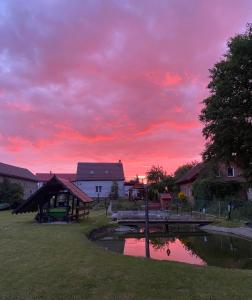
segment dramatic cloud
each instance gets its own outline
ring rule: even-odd
[[[227,39],[236,33],[244,31],[246,23],[252,20],[252,4],[250,0],[200,1],[202,0],[118,1],[45,0],[41,1],[25,0],[1,0],[0,8],[0,161],[26,166],[35,171],[75,171],[77,161],[110,161],[123,160],[127,177],[143,173],[153,164],[162,165],[171,173],[178,165],[191,160],[199,159],[204,143],[201,133],[201,124],[197,121],[201,102],[207,94],[208,70],[224,53]]]

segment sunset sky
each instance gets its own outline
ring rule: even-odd
[[[200,103],[208,93],[206,87],[209,80],[208,70],[226,52],[226,43],[229,37],[244,31],[247,23],[252,21],[252,0],[144,0],[140,1],[104,0],[0,0],[0,161],[29,168],[32,172],[75,172],[78,161],[123,161],[126,176],[143,175],[152,164],[162,165],[169,173],[174,171],[177,166],[192,160],[199,160],[204,144],[198,117],[201,107]]]

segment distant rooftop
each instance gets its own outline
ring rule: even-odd
[[[197,165],[193,167],[184,174],[181,178],[176,181],[176,183],[180,184],[188,182],[190,182],[196,179],[196,178],[204,167],[205,165],[204,163],[201,163],[197,164]]]
[[[69,180],[70,181],[75,181],[76,177],[76,174],[72,173],[55,173],[49,172],[51,173],[36,173],[36,177],[38,181],[42,182],[46,182],[48,181],[55,175],[60,178]]]
[[[0,162],[0,175],[8,177],[12,177],[29,180],[32,181],[37,181],[37,179],[33,173],[28,170],[28,169],[11,165],[10,165],[3,163]]]
[[[77,171],[76,180],[82,180],[91,181],[95,180],[114,181],[120,181],[124,180],[124,173],[123,166],[121,162],[115,163],[97,163],[83,162],[79,162],[77,167]]]

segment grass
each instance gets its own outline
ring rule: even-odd
[[[247,221],[234,219],[229,220],[226,218],[218,218],[216,222],[213,225],[221,227],[226,227],[230,228],[239,227],[244,227],[246,222]]]
[[[38,224],[34,223],[32,214],[14,216],[7,212],[0,212],[0,300],[25,299],[47,299],[52,300],[63,299],[101,299],[139,300],[160,299],[206,299],[210,300],[221,299],[252,299],[252,271],[223,269],[214,267],[201,267],[172,262],[164,262],[124,256],[101,249],[87,239],[86,234],[94,228],[105,225],[107,221],[103,211],[91,212],[89,218],[80,223],[64,225]]]
[[[142,210],[142,206],[144,205],[144,201],[143,200],[131,201],[129,201],[126,197],[125,199],[121,199],[112,201],[112,209],[113,211],[124,210]]]

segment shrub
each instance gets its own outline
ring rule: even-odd
[[[239,197],[241,195],[239,195],[243,187],[241,183],[236,181],[222,182],[217,181],[210,179],[202,179],[200,180],[196,180],[193,185],[193,195],[195,199],[200,200],[208,201],[213,200],[234,200],[234,199]]]
[[[179,192],[178,195],[179,200],[184,201],[186,200],[186,196],[183,192]]]
[[[111,186],[110,198],[115,200],[119,198],[118,185],[119,184],[115,181],[114,181]]]
[[[24,194],[22,186],[16,183],[11,183],[8,179],[4,179],[3,182],[0,183],[0,202],[3,203],[7,203],[11,205],[12,206],[16,206],[23,198],[23,194]]]

